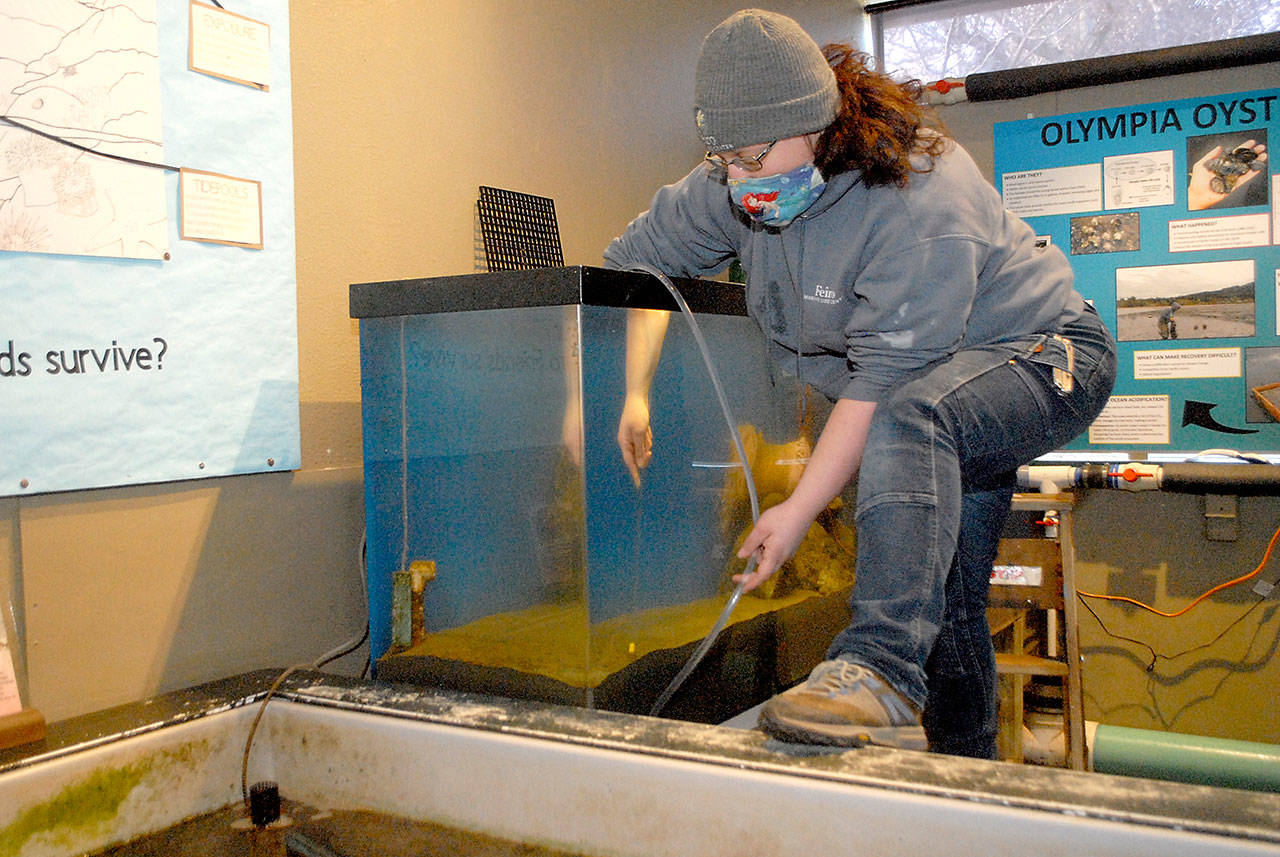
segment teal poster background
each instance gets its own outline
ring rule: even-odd
[[[179,176],[164,174],[169,259],[163,261],[0,251],[0,495],[16,495],[292,469],[300,466],[295,252],[288,7],[284,0],[255,4],[244,13],[270,26],[270,78],[268,91],[188,70],[188,3],[159,0],[156,5],[164,163],[262,182],[263,250],[180,240]]]
[[[1270,158],[1271,146],[1280,140],[1280,90],[1272,89],[1026,119],[994,125],[994,177],[1008,207],[1027,221],[1041,238],[1067,253],[1080,292],[1094,304],[1120,343],[1120,369],[1113,398],[1091,430],[1067,447],[1094,453],[1168,453],[1181,457],[1211,448],[1264,454],[1280,452],[1280,319],[1277,315],[1278,268],[1277,211],[1280,182]]]

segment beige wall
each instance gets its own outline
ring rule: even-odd
[[[739,4],[592,0],[388,0],[342,3],[292,0],[290,15],[294,102],[302,468],[297,472],[0,500],[0,581],[12,589],[25,636],[30,701],[53,720],[249,669],[308,661],[357,633],[364,617],[356,556],[363,527],[357,326],[347,315],[347,285],[353,282],[469,272],[475,268],[474,203],[478,184],[489,184],[555,198],[568,264],[595,264],[606,242],[646,205],[657,184],[679,177],[701,154],[690,130],[690,80],[701,35]],[[1091,715],[1122,724],[1278,742],[1276,617],[1267,624],[1242,626],[1217,647],[1160,668],[1156,682],[1117,644],[1086,628]],[[1087,586],[1105,587],[1110,577],[1150,579],[1160,598],[1238,570],[1259,555],[1280,512],[1276,500],[1244,501],[1240,542],[1224,548],[1201,540],[1197,498],[1095,495],[1081,509],[1081,550]],[[1097,106],[1067,95],[949,108],[945,119],[989,169],[991,121]],[[1127,85],[1089,96],[1122,104],[1242,88],[1228,74]],[[823,39],[857,40],[855,5],[831,0],[791,0],[770,6],[792,14]],[[1238,605],[1216,602],[1172,633],[1162,626],[1119,624],[1137,636],[1167,639],[1171,648],[1213,636]],[[363,649],[333,666],[348,673],[359,670]]]

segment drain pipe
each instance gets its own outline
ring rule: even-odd
[[[1094,729],[1087,742],[1090,752],[1090,768],[1096,772],[1280,794],[1280,745],[1232,740],[1089,723]]]

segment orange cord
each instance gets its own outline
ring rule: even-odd
[[[1225,582],[1205,592],[1183,608],[1175,612],[1166,612],[1158,610],[1146,604],[1131,598],[1093,593],[1077,590],[1077,594],[1084,597],[1128,603],[1161,616],[1171,618],[1177,617],[1186,613],[1201,602],[1219,591],[1246,581],[1258,575],[1267,563],[1277,543],[1280,539],[1280,528],[1278,528],[1272,537],[1261,561],[1254,570],[1233,580]]]

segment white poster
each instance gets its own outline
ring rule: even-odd
[[[1173,378],[1237,378],[1241,376],[1242,352],[1237,348],[1220,349],[1134,350],[1134,377],[1138,380],[1149,380]]]
[[[0,113],[6,120],[0,122],[0,250],[163,260],[168,247],[163,171],[122,160],[162,163],[160,92],[155,0],[122,0],[101,6],[69,0],[26,3],[0,2]]]
[[[268,90],[270,78],[270,27],[264,23],[215,6],[193,0],[190,5],[190,28],[189,67],[193,70]]]
[[[1145,396],[1112,396],[1101,413],[1087,431],[1090,444],[1168,444],[1170,436],[1170,397],[1163,395]]]
[[[1169,221],[1169,252],[1188,252],[1265,246],[1269,243],[1270,223],[1267,213],[1250,215],[1239,215],[1223,217],[1204,217],[1192,219]]]
[[[1173,176],[1174,164],[1174,153],[1170,150],[1106,157],[1104,163],[1105,196],[1107,209],[1131,208],[1170,205],[1175,201]]]
[[[260,182],[196,170],[184,169],[180,171],[181,235],[184,240],[196,240],[238,245],[258,249],[263,248],[261,203],[262,191]]]
[[[1065,214],[1103,209],[1101,173],[1100,164],[1093,163],[1075,166],[1041,169],[1004,173],[1002,177],[1002,192],[1005,205],[1010,211],[1022,217]]]

